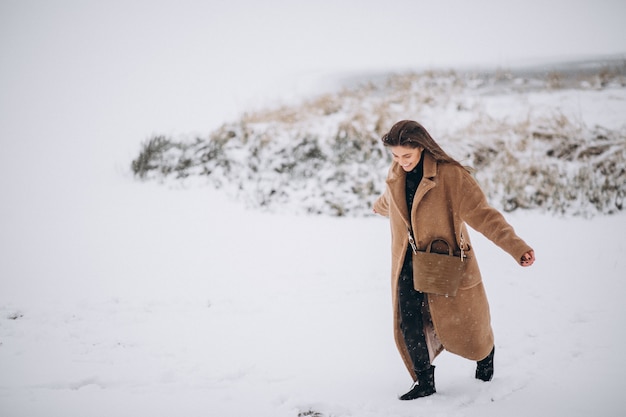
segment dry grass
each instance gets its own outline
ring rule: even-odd
[[[452,155],[476,168],[477,176],[490,200],[504,210],[539,209],[560,213],[586,214],[592,212],[609,213],[622,210],[626,191],[626,133],[587,126],[555,110],[544,112],[529,112],[525,118],[513,120],[495,117],[483,108],[484,97],[565,88],[594,89],[624,85],[625,66],[616,65],[591,72],[555,71],[539,74],[504,71],[459,74],[453,71],[394,74],[378,82],[368,81],[354,88],[314,97],[292,106],[283,106],[247,113],[238,121],[225,124],[206,139],[197,139],[192,143],[156,136],[144,143],[141,153],[132,163],[133,172],[140,178],[208,176],[217,187],[230,186],[236,196],[256,206],[276,208],[296,202],[308,213],[326,213],[337,216],[369,213],[369,206],[382,190],[389,159],[378,138],[397,120],[442,114],[450,120],[466,119],[465,123],[438,136],[438,140]]]

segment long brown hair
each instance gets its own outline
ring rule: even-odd
[[[410,120],[402,120],[393,125],[389,132],[382,136],[382,141],[385,147],[402,146],[412,148],[422,147],[427,152],[438,162],[456,165],[468,171],[469,169],[447,154],[435,141],[424,127],[418,122]]]

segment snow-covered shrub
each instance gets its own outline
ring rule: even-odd
[[[245,114],[240,120],[225,124],[207,137],[188,141],[156,136],[145,142],[139,156],[132,163],[133,173],[143,179],[185,178],[189,176],[205,176],[213,186],[221,188],[250,205],[274,211],[290,211],[338,216],[370,214],[373,201],[384,191],[390,156],[379,139],[398,119],[419,120],[450,154],[476,170],[476,176],[491,202],[502,210],[539,209],[561,214],[589,215],[622,211],[626,189],[626,128],[623,123],[613,126],[588,125],[581,114],[567,112],[562,103],[584,92],[613,95],[626,102],[622,69],[618,71],[580,74],[566,71],[555,71],[537,78],[531,72],[457,73],[452,71],[396,74],[376,82],[369,80],[357,87],[313,98],[295,106],[286,106]],[[603,79],[600,88],[597,79]]]

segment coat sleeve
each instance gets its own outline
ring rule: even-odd
[[[385,191],[374,203],[373,208],[376,213],[389,218],[389,191],[387,187]]]
[[[520,238],[516,234],[513,227],[506,221],[503,215],[489,204],[482,190],[474,178],[464,170],[462,174],[461,189],[457,191],[461,195],[459,214],[462,220],[466,222],[469,226],[481,233],[490,240],[514,258],[518,264],[521,262],[521,257],[532,248],[528,245]]]

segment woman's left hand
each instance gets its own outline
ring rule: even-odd
[[[521,258],[520,262],[521,266],[526,267],[530,266],[534,263],[535,259],[534,250],[529,250],[531,251],[526,252]]]

